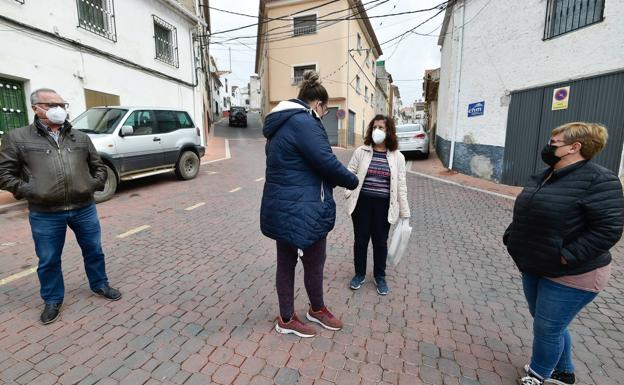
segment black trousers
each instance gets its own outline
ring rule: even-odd
[[[368,244],[371,239],[373,244],[374,277],[385,277],[385,273],[388,248],[387,244],[390,225],[388,221],[389,199],[370,197],[364,195],[360,195],[355,209],[352,214],[352,218],[354,230],[354,257],[355,273],[362,276],[366,275],[366,268]]]

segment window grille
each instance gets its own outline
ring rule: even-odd
[[[155,58],[158,60],[175,67],[179,66],[178,58],[177,29],[172,25],[154,15],[153,18],[154,22]]]
[[[77,0],[77,3],[79,27],[106,38],[112,41],[116,42],[116,32],[114,8],[113,0]]]
[[[548,0],[545,24],[544,36],[544,40],[552,38],[590,25],[602,21],[604,17],[604,0]]]

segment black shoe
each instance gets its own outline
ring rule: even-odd
[[[576,379],[574,373],[569,373],[561,371],[555,370],[549,379],[545,380],[543,384],[566,385],[572,385],[576,384]]]
[[[40,319],[44,325],[50,324],[57,320],[60,315],[60,311],[63,303],[57,303],[55,304],[45,304],[44,310],[41,314]]]
[[[93,292],[107,299],[112,301],[116,301],[120,299],[122,297],[121,292],[111,287],[107,285]]]

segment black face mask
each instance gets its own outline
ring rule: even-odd
[[[554,154],[559,147],[553,145],[547,144],[543,147],[541,154],[541,157],[543,161],[543,162],[552,167],[556,164],[561,160],[561,157],[560,157]]]

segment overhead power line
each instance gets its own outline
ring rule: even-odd
[[[380,44],[383,45],[389,43],[398,39],[401,39],[408,34],[414,31],[419,27],[431,20],[446,10],[447,9],[444,7],[440,8],[433,8],[436,9],[441,9],[436,14],[422,22],[417,25],[409,30],[406,31]],[[441,3],[443,4],[447,3],[446,1],[445,3]]]
[[[292,28],[292,24],[286,24],[269,29],[260,35],[262,37],[275,37],[275,40],[269,40],[268,42],[284,40],[292,37],[293,33]],[[332,20],[339,20],[335,22],[324,21],[322,25],[317,26],[317,31],[334,25],[340,21],[350,20],[348,14],[347,16]],[[374,4],[369,8],[362,11],[368,11],[389,1],[390,0],[372,0],[362,5],[364,6]],[[244,39],[257,39],[258,35],[239,36],[230,38],[225,40],[221,40],[221,42],[225,42]],[[321,18],[339,13],[347,12],[357,8],[357,6],[353,6],[346,9],[331,12],[321,16]],[[361,14],[362,10],[358,10],[355,15]],[[283,30],[285,31],[272,32],[278,30]],[[278,38],[284,38],[279,40]]]
[[[321,8],[330,4],[335,3],[342,0],[331,0],[327,2],[317,6],[311,7],[291,14],[288,16],[291,16],[312,10]],[[260,23],[255,23],[247,25],[227,30],[214,32],[210,34],[212,36],[225,33],[232,32],[239,30],[244,29],[255,26],[256,26]],[[269,21],[264,21],[261,23],[266,23]]]
[[[420,9],[395,13],[392,13],[362,17],[351,16],[345,19],[339,18],[332,18],[328,19],[320,17],[315,20],[320,21],[331,21],[354,20],[372,19],[392,17],[425,12],[437,9],[439,9],[440,5],[431,8]],[[254,18],[258,18],[258,16],[247,14],[211,7],[211,9],[225,13]],[[259,18],[266,21],[292,21],[296,18],[288,17],[280,17],[270,18]],[[448,3],[445,1],[443,4]]]

